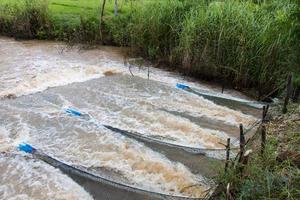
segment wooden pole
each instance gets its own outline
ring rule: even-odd
[[[230,138],[227,139],[226,151],[226,155],[225,170],[225,174],[227,172],[229,164],[230,154]]]
[[[263,155],[265,150],[266,140],[266,128],[265,124],[262,124],[261,131],[261,155]]]
[[[265,121],[266,121],[266,117],[269,110],[269,103],[266,107],[265,114],[264,119],[265,117]]]
[[[240,124],[240,155],[239,162],[241,162],[243,158],[244,154],[245,146],[245,137],[244,133],[243,126],[244,125]]]
[[[269,109],[269,105],[265,106],[263,106],[262,119],[262,123],[266,122],[266,117]]]
[[[287,106],[289,102],[290,95],[292,90],[292,74],[289,74],[287,81],[286,92],[286,96],[284,100],[284,103],[282,111],[284,115],[287,111]]]
[[[262,122],[261,131],[261,155],[263,155],[265,150],[266,142],[266,125],[265,125],[267,113],[269,108],[269,105],[265,106],[263,106]]]

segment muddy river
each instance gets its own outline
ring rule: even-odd
[[[246,129],[251,127],[260,119],[261,105],[233,90],[226,90],[223,95],[219,86],[198,82],[181,76],[176,73],[136,64],[132,58],[128,61],[132,64],[125,64],[121,48],[112,47],[100,47],[96,49],[86,50],[75,48],[67,48],[63,43],[42,41],[18,41],[0,36],[0,199],[152,199],[183,199],[202,198],[209,194],[214,185],[211,179],[223,165],[225,154],[224,148],[227,138],[231,138],[233,148],[238,147],[239,124],[243,124]],[[29,144],[44,154],[79,171],[65,170],[61,167],[52,165],[33,155],[21,151],[17,148],[20,143]],[[183,90],[175,86],[178,83],[188,85],[190,90]],[[92,179],[83,174],[89,174],[98,179]]]

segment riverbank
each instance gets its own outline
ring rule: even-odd
[[[281,107],[277,106],[272,108],[268,118],[269,120],[266,124],[267,133],[265,150],[263,154],[261,152],[261,135],[259,131],[253,142],[252,142],[247,146],[247,150],[253,150],[249,155],[248,163],[245,165],[233,165],[233,160],[227,172],[228,173],[221,172],[217,178],[217,182],[219,183],[219,187],[212,199],[300,199],[300,184],[300,139],[299,135],[300,125],[300,108],[299,104],[293,104],[289,106],[289,112],[286,114],[281,114]]]
[[[174,0],[170,1],[119,1],[118,16],[114,16],[114,8],[113,1],[106,1],[103,19],[103,36],[101,41],[99,30],[100,5],[98,1],[82,2],[84,1],[51,0],[47,2],[38,0],[30,1],[24,0],[20,2],[1,0],[0,29],[1,34],[22,38],[52,39],[67,41],[71,43],[79,43],[96,44],[100,43],[131,47],[132,51],[154,62],[159,66],[166,65],[178,70],[187,75],[232,86],[237,89],[249,91],[253,88],[252,96],[261,99],[268,95],[273,96],[278,94],[282,91],[285,80],[288,73],[293,73],[295,88],[299,88],[299,36],[299,9],[295,1],[287,1],[283,2],[275,0],[261,3],[228,0],[224,2],[197,0],[189,1]]]

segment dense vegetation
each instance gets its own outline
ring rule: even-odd
[[[262,199],[269,200],[273,199],[292,200],[300,199],[300,114],[300,108],[299,104],[292,104],[289,108],[289,113],[282,115],[281,112],[281,107],[273,107],[271,113],[271,119],[267,124],[267,141],[265,150],[263,154],[260,153],[261,139],[260,130],[258,133],[247,146],[247,150],[252,148],[253,152],[250,156],[249,163],[245,166],[232,161],[229,170],[225,174],[223,169],[216,181],[220,184],[216,192],[216,197],[213,199],[236,199],[243,200],[241,199],[253,200]],[[239,168],[244,167],[242,172]]]
[[[226,81],[239,89],[246,88],[256,88],[258,92],[255,96],[262,97],[268,94],[278,92],[288,73],[292,72],[295,76],[294,83],[300,85],[299,48],[299,0],[293,0],[225,0],[221,1],[213,0],[119,0],[119,16],[113,16],[113,0],[107,0],[104,15],[104,35],[102,42],[116,45],[132,47],[149,59],[163,63],[167,63],[175,68],[181,69],[186,74],[211,80]],[[22,38],[57,39],[72,42],[80,42],[95,43],[100,41],[99,24],[101,1],[97,0],[85,1],[81,0],[0,0],[0,33]]]

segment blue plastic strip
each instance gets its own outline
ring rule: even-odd
[[[178,83],[176,85],[177,88],[186,90],[189,89],[191,88],[187,85],[182,84]]]
[[[23,151],[27,153],[32,153],[36,151],[36,149],[30,145],[25,143],[22,143],[18,145],[18,149],[21,151]]]
[[[73,116],[82,116],[82,113],[74,109],[70,108],[69,108],[65,110],[65,112]]]

